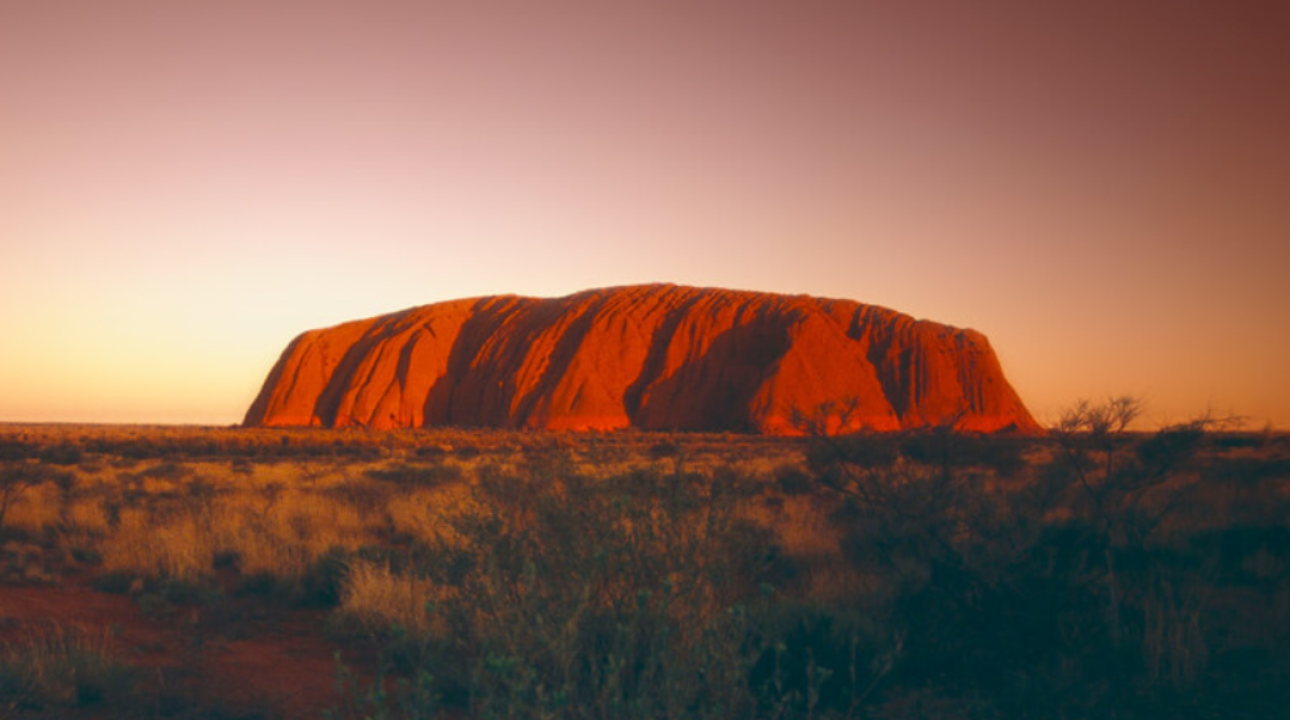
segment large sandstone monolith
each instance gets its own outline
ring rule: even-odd
[[[648,285],[591,290],[556,299],[498,296],[443,302],[303,333],[286,348],[245,417],[245,425],[395,428],[448,425],[565,430],[672,429],[793,434],[803,431],[804,419],[835,432],[900,429],[947,425],[963,431],[1040,430],[1006,379],[986,338],[978,332],[915,319],[892,310],[845,300],[668,285]]]

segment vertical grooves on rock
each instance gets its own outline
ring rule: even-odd
[[[437,304],[302,334],[294,339],[276,362],[246,416],[246,425],[356,424],[380,427],[443,425],[586,429],[626,427],[795,432],[792,417],[810,414],[830,404],[856,407],[853,418],[836,418],[836,430],[883,429],[951,423],[969,430],[1039,429],[1008,384],[985,336],[851,301],[665,285],[650,285],[589,291],[553,300],[503,296]]]
[[[662,320],[654,329],[645,362],[638,376],[628,387],[624,395],[625,410],[635,426],[640,424],[639,412],[641,408],[642,397],[646,390],[657,382],[666,368],[666,360],[680,324],[686,315],[700,301],[700,296],[696,294],[686,296],[681,293],[672,293],[664,300],[669,303]]]

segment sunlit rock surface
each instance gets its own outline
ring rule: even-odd
[[[946,424],[963,431],[1040,430],[1006,379],[986,338],[980,333],[913,318],[888,309],[845,300],[668,285],[647,285],[591,290],[560,298],[498,296],[443,302],[303,333],[291,342],[273,368],[245,418],[245,425],[395,428],[446,425],[565,430],[670,429],[796,434],[811,426],[834,432],[905,429]]]

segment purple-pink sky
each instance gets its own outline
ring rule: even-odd
[[[0,4],[0,421],[238,422],[279,353],[298,331],[440,300],[496,293],[560,295],[591,287],[660,281],[851,298],[986,332],[1023,399],[1043,422],[1078,400],[1127,393],[1145,398],[1148,426],[1212,411],[1290,429],[1290,5],[1275,0],[1094,2],[531,2],[10,1]]]

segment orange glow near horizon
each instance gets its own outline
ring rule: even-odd
[[[1021,2],[713,2],[672,9],[630,2],[311,3],[306,13],[286,2],[53,1],[7,4],[0,16],[0,421],[238,423],[281,350],[301,330],[448,299],[502,293],[550,296],[610,285],[666,282],[856,299],[986,333],[1021,397],[1043,423],[1079,399],[1128,393],[1144,397],[1148,426],[1211,412],[1290,430],[1290,281],[1290,10],[1278,3],[1087,2],[1060,8]]]

